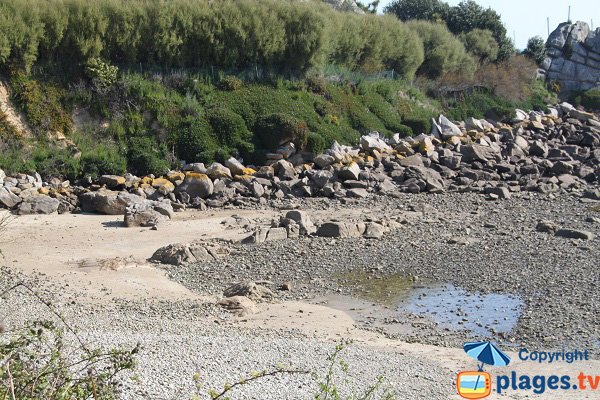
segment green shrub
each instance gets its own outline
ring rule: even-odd
[[[209,163],[214,161],[215,154],[218,144],[214,137],[210,133],[210,128],[205,119],[198,117],[189,117],[182,121],[179,132],[177,145],[179,157],[188,162],[202,162]]]
[[[51,148],[40,144],[34,151],[32,156],[33,162],[38,173],[44,177],[59,177],[65,179],[76,179],[80,174],[80,164],[78,159],[74,157],[70,150]]]
[[[239,90],[242,86],[243,85],[242,81],[238,78],[234,76],[225,76],[219,81],[218,86],[221,90],[232,91]]]
[[[85,71],[87,76],[91,81],[95,89],[99,91],[105,91],[117,82],[118,72],[118,67],[113,66],[99,58],[96,57],[89,59],[85,67]]]
[[[394,133],[398,133],[400,137],[406,137],[413,136],[414,132],[412,128],[406,125],[400,125],[396,131],[394,131]]]
[[[586,91],[582,94],[581,99],[581,105],[588,109],[593,110],[600,110],[600,89],[594,89]]]
[[[160,176],[169,171],[170,165],[166,158],[167,151],[163,146],[159,146],[157,142],[153,138],[147,137],[134,137],[129,140],[129,147],[127,156],[128,160],[128,169],[133,173],[137,175],[143,175],[152,174]]]
[[[423,63],[418,69],[417,73],[433,79],[440,77],[450,72],[473,73],[476,66],[474,60],[466,51],[462,42],[447,29],[445,25],[423,21],[412,21],[407,24],[412,30],[416,31],[419,36],[423,41],[425,58]]]
[[[467,51],[472,54],[481,62],[492,62],[497,60],[499,49],[498,44],[494,38],[492,32],[488,30],[479,29],[475,29],[469,32],[461,34],[459,37],[464,44]]]
[[[509,118],[513,117],[515,106],[508,101],[497,96],[488,94],[473,94],[473,95],[466,97],[464,101],[458,102],[455,108],[450,109],[448,113],[448,118],[456,120],[465,120],[469,117],[478,118],[488,118],[500,121]]]
[[[121,175],[125,173],[127,168],[127,159],[121,155],[118,149],[103,145],[99,145],[92,150],[83,152],[80,159],[81,171],[82,174],[91,176],[95,178],[104,174]]]
[[[326,141],[322,136],[318,134],[313,132],[308,132],[307,139],[306,150],[316,155],[321,154],[325,150],[326,146]]]
[[[223,145],[235,147],[243,142],[247,142],[251,138],[251,133],[246,126],[244,119],[239,115],[229,109],[221,108],[209,110],[206,117],[216,139]]]
[[[306,123],[292,116],[280,113],[273,113],[260,118],[256,124],[254,130],[265,149],[274,150],[281,145],[293,141],[297,148],[303,148],[306,144],[308,130]]]
[[[429,118],[407,118],[403,119],[402,123],[410,128],[415,135],[418,135],[422,133],[429,134],[431,131],[431,123]]]
[[[65,110],[64,104],[66,96],[65,90],[53,84],[41,84],[37,81],[21,75],[11,80],[11,86],[13,90],[13,96],[17,104],[23,111],[31,128],[37,135],[44,136],[48,131],[52,132],[59,131],[66,134],[72,130],[73,124],[70,113]]]

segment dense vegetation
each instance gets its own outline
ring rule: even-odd
[[[499,14],[491,8],[484,8],[472,0],[461,1],[457,6],[451,6],[445,2],[438,0],[396,0],[385,8],[386,13],[396,15],[401,21],[418,20],[423,20],[435,22],[444,22],[452,33],[457,35],[470,33],[476,29],[489,31],[498,45],[497,59],[501,61],[507,60],[515,52],[513,44],[507,36],[506,29],[502,22]]]
[[[197,0],[96,0],[0,0],[0,76],[10,87],[12,101],[27,118],[31,133],[16,132],[0,114],[0,167],[10,172],[39,171],[46,175],[58,175],[70,178],[108,173],[161,174],[185,161],[218,162],[232,156],[243,157],[246,163],[259,163],[286,138],[307,151],[319,152],[335,141],[354,144],[362,133],[374,130],[387,134],[411,135],[430,131],[430,118],[448,107],[454,117],[465,115],[506,117],[511,107],[529,100],[535,67],[514,56],[500,63],[503,49],[491,22],[478,24],[456,36],[443,22],[414,21],[404,22],[392,15],[356,14],[337,12],[319,2],[295,2],[268,0],[213,1]],[[463,99],[449,98],[438,87],[486,87],[477,97]],[[371,74],[384,70],[394,71],[387,79],[370,80]],[[330,68],[353,75],[352,79],[322,71]],[[543,107],[543,99],[536,98],[534,107]],[[85,115],[86,125],[72,115]]]

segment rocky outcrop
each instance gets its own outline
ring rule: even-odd
[[[600,27],[592,31],[587,23],[579,21],[573,24],[569,23],[562,23],[552,32],[547,41],[548,56],[542,64],[542,68],[546,71],[547,79],[558,81],[563,92],[587,90],[600,85]]]

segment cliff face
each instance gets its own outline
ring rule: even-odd
[[[560,24],[547,40],[548,56],[541,66],[547,73],[547,79],[559,81],[562,91],[578,91],[591,89],[600,85],[600,28],[592,31],[587,23],[579,21],[573,24],[569,23]]]

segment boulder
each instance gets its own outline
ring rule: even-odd
[[[485,162],[489,161],[494,160],[500,157],[500,153],[498,149],[490,146],[486,146],[475,144],[471,145],[465,145],[460,147],[460,151],[462,156],[462,161],[464,162],[481,161]]]
[[[17,212],[19,215],[36,214],[50,214],[56,212],[61,202],[57,199],[42,195],[36,195],[25,198],[20,204]]]
[[[219,300],[217,304],[230,311],[239,317],[244,317],[256,313],[256,305],[252,300],[247,297],[243,296],[233,296],[225,298]]]
[[[272,299],[275,297],[275,293],[274,293],[269,289],[255,282],[249,281],[244,281],[232,285],[225,289],[223,293],[224,297],[231,298],[229,297],[240,296],[246,297],[253,300]]]
[[[172,265],[185,265],[199,262],[216,260],[229,254],[228,250],[218,244],[197,242],[198,243],[185,243],[173,244],[162,247],[155,251],[150,260],[158,263]]]
[[[333,179],[333,174],[331,171],[325,170],[318,170],[311,174],[310,177],[311,180],[318,189],[322,188]]]
[[[373,222],[368,222],[365,228],[365,232],[362,236],[368,239],[378,239],[382,238],[385,232],[385,228],[383,225]]]
[[[245,168],[243,164],[235,158],[231,157],[225,162],[225,166],[230,170],[232,176],[239,175],[244,175],[245,173]]]
[[[300,234],[305,235],[312,234],[316,232],[316,228],[309,216],[305,211],[297,210],[291,210],[286,213],[285,218],[288,218],[294,221],[299,225],[300,229]]]
[[[322,237],[330,237],[339,238],[356,237],[360,236],[360,232],[357,227],[355,223],[333,222],[326,222],[320,226],[317,230],[316,235]]]
[[[23,200],[18,196],[16,195],[5,187],[0,187],[0,204],[4,205],[7,208],[11,209],[20,203]]]
[[[556,231],[555,235],[559,237],[587,240],[593,240],[595,236],[591,232],[583,230],[571,229],[564,228]]]
[[[390,151],[391,147],[387,144],[383,137],[377,132],[372,132],[367,135],[362,136],[360,139],[360,145],[363,150],[378,150],[379,152],[386,151]]]
[[[126,181],[125,177],[116,175],[104,175],[99,178],[99,183],[102,185],[106,185],[107,188],[111,189],[115,189],[125,184],[127,182]]]
[[[151,204],[145,203],[132,203],[127,205],[125,210],[124,223],[126,227],[153,227],[162,222],[169,220],[169,217],[155,210]]]
[[[226,167],[219,163],[214,162],[209,168],[208,168],[206,173],[212,180],[219,179],[231,179],[232,177],[232,173],[229,168]]]
[[[335,158],[333,156],[326,154],[320,154],[313,159],[313,162],[320,168],[325,168],[329,166],[335,162]]]
[[[285,160],[278,160],[273,166],[275,174],[282,180],[288,180],[296,178],[297,174],[293,164]]]
[[[184,180],[181,185],[176,188],[176,193],[187,193],[192,199],[198,197],[204,199],[208,197],[213,194],[214,186],[213,182],[207,175],[199,173],[193,172],[187,172]]]
[[[109,215],[124,215],[127,204],[137,202],[141,203],[146,201],[143,197],[125,192],[118,192],[106,190],[100,190],[95,192],[88,192],[84,193],[79,196],[80,205],[83,212],[96,212]]]
[[[341,180],[359,180],[360,168],[356,162],[353,162],[349,165],[341,168],[338,172],[338,178]]]
[[[441,135],[444,140],[446,140],[451,137],[456,136],[461,136],[462,132],[459,127],[444,116],[440,114],[439,121],[439,127],[441,130]]]

